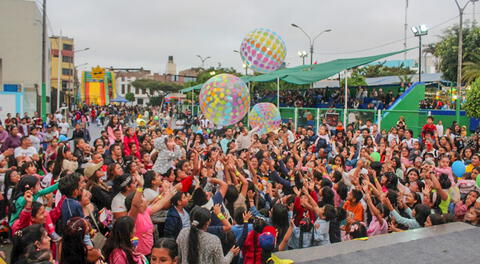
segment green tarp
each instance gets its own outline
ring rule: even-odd
[[[244,76],[240,78],[246,82],[262,82],[273,81],[280,79],[286,82],[296,84],[308,84],[323,80],[339,73],[347,69],[349,69],[364,65],[384,58],[411,50],[416,48],[414,48],[404,50],[366,57],[343,59],[339,59],[319,64],[309,65],[303,65],[295,67],[278,70],[274,72],[256,76]],[[180,92],[189,92],[193,89],[201,89],[202,84],[180,90]]]

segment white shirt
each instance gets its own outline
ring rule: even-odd
[[[57,125],[61,128],[60,133],[61,134],[67,135],[68,134],[68,130],[70,127],[68,123],[66,122],[62,123],[60,123]]]
[[[38,153],[36,149],[32,146],[31,146],[26,149],[24,149],[21,147],[19,147],[15,148],[14,153],[14,157],[16,158],[21,156],[28,157],[32,157],[33,155]]]
[[[39,137],[38,136],[30,135],[29,137],[30,141],[31,139],[32,145],[37,151],[37,153],[40,149],[40,145],[41,141]]]
[[[155,199],[159,194],[158,192],[150,188],[145,188],[147,189],[144,189],[143,195],[146,201],[149,202]]]
[[[126,197],[121,193],[119,193],[113,198],[111,206],[112,212],[113,213],[117,213],[126,212],[127,210],[125,205],[125,201]]]
[[[63,118],[62,114],[58,113],[59,114],[55,114],[55,118],[58,120],[61,120]]]

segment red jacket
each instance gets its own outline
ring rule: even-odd
[[[262,248],[260,247],[259,240],[260,233],[257,233],[253,230],[248,233],[248,234],[243,245],[242,251],[244,259],[244,264],[261,264],[262,262]]]
[[[138,155],[140,155],[139,150],[140,152],[140,148],[138,139],[136,135],[135,133],[135,135],[131,137],[127,136],[124,136],[123,140],[124,146],[124,154],[125,156],[134,155],[138,157],[137,154],[137,153],[132,153],[129,145],[130,145],[131,142],[134,142],[137,147],[137,149]]]
[[[296,226],[298,226],[300,222],[304,217],[305,212],[305,208],[302,207],[300,201],[300,197],[296,197],[294,203],[294,209],[296,214],[295,217],[294,221]],[[308,217],[313,221],[317,220],[316,219],[316,216],[313,210],[308,210]],[[318,202],[318,197],[316,192],[314,191],[313,191],[309,193],[315,201],[317,204]]]
[[[435,124],[425,124],[422,129],[422,138],[425,138],[425,135],[428,133],[432,134],[432,136],[433,136],[436,130],[436,128]]]

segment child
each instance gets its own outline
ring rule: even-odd
[[[422,138],[425,139],[427,134],[431,135],[433,137],[437,131],[437,129],[434,123],[434,118],[431,116],[430,115],[427,119],[427,124],[424,125],[422,129]]]

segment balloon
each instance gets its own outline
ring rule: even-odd
[[[480,188],[480,175],[478,175],[476,179],[476,182],[477,188]]]
[[[158,116],[154,116],[154,120],[156,121],[160,119],[159,118]]]
[[[458,161],[453,162],[452,166],[452,170],[455,176],[460,177],[458,178],[462,177],[466,170],[465,164],[463,162],[456,160]]]
[[[274,71],[280,68],[282,65],[286,56],[286,45],[280,36],[269,29],[259,28],[252,31],[246,35],[241,44],[240,51],[241,58],[244,64],[256,72],[262,73],[266,73]]]
[[[249,125],[253,128],[259,128],[258,133],[261,134],[265,134],[276,130],[280,128],[281,122],[281,118],[280,113],[278,109],[274,104],[270,103],[257,103],[252,109],[249,114]]]
[[[68,141],[68,138],[64,135],[60,135],[58,141],[61,142]]]
[[[236,76],[229,74],[220,74],[211,78],[205,83],[201,89],[199,97],[200,107],[203,114],[208,120],[217,125],[226,126],[234,124],[241,121],[248,111],[250,106],[250,96],[248,88],[242,80]]]
[[[381,158],[380,154],[377,152],[372,152],[370,155],[370,156],[375,162],[379,162]]]

